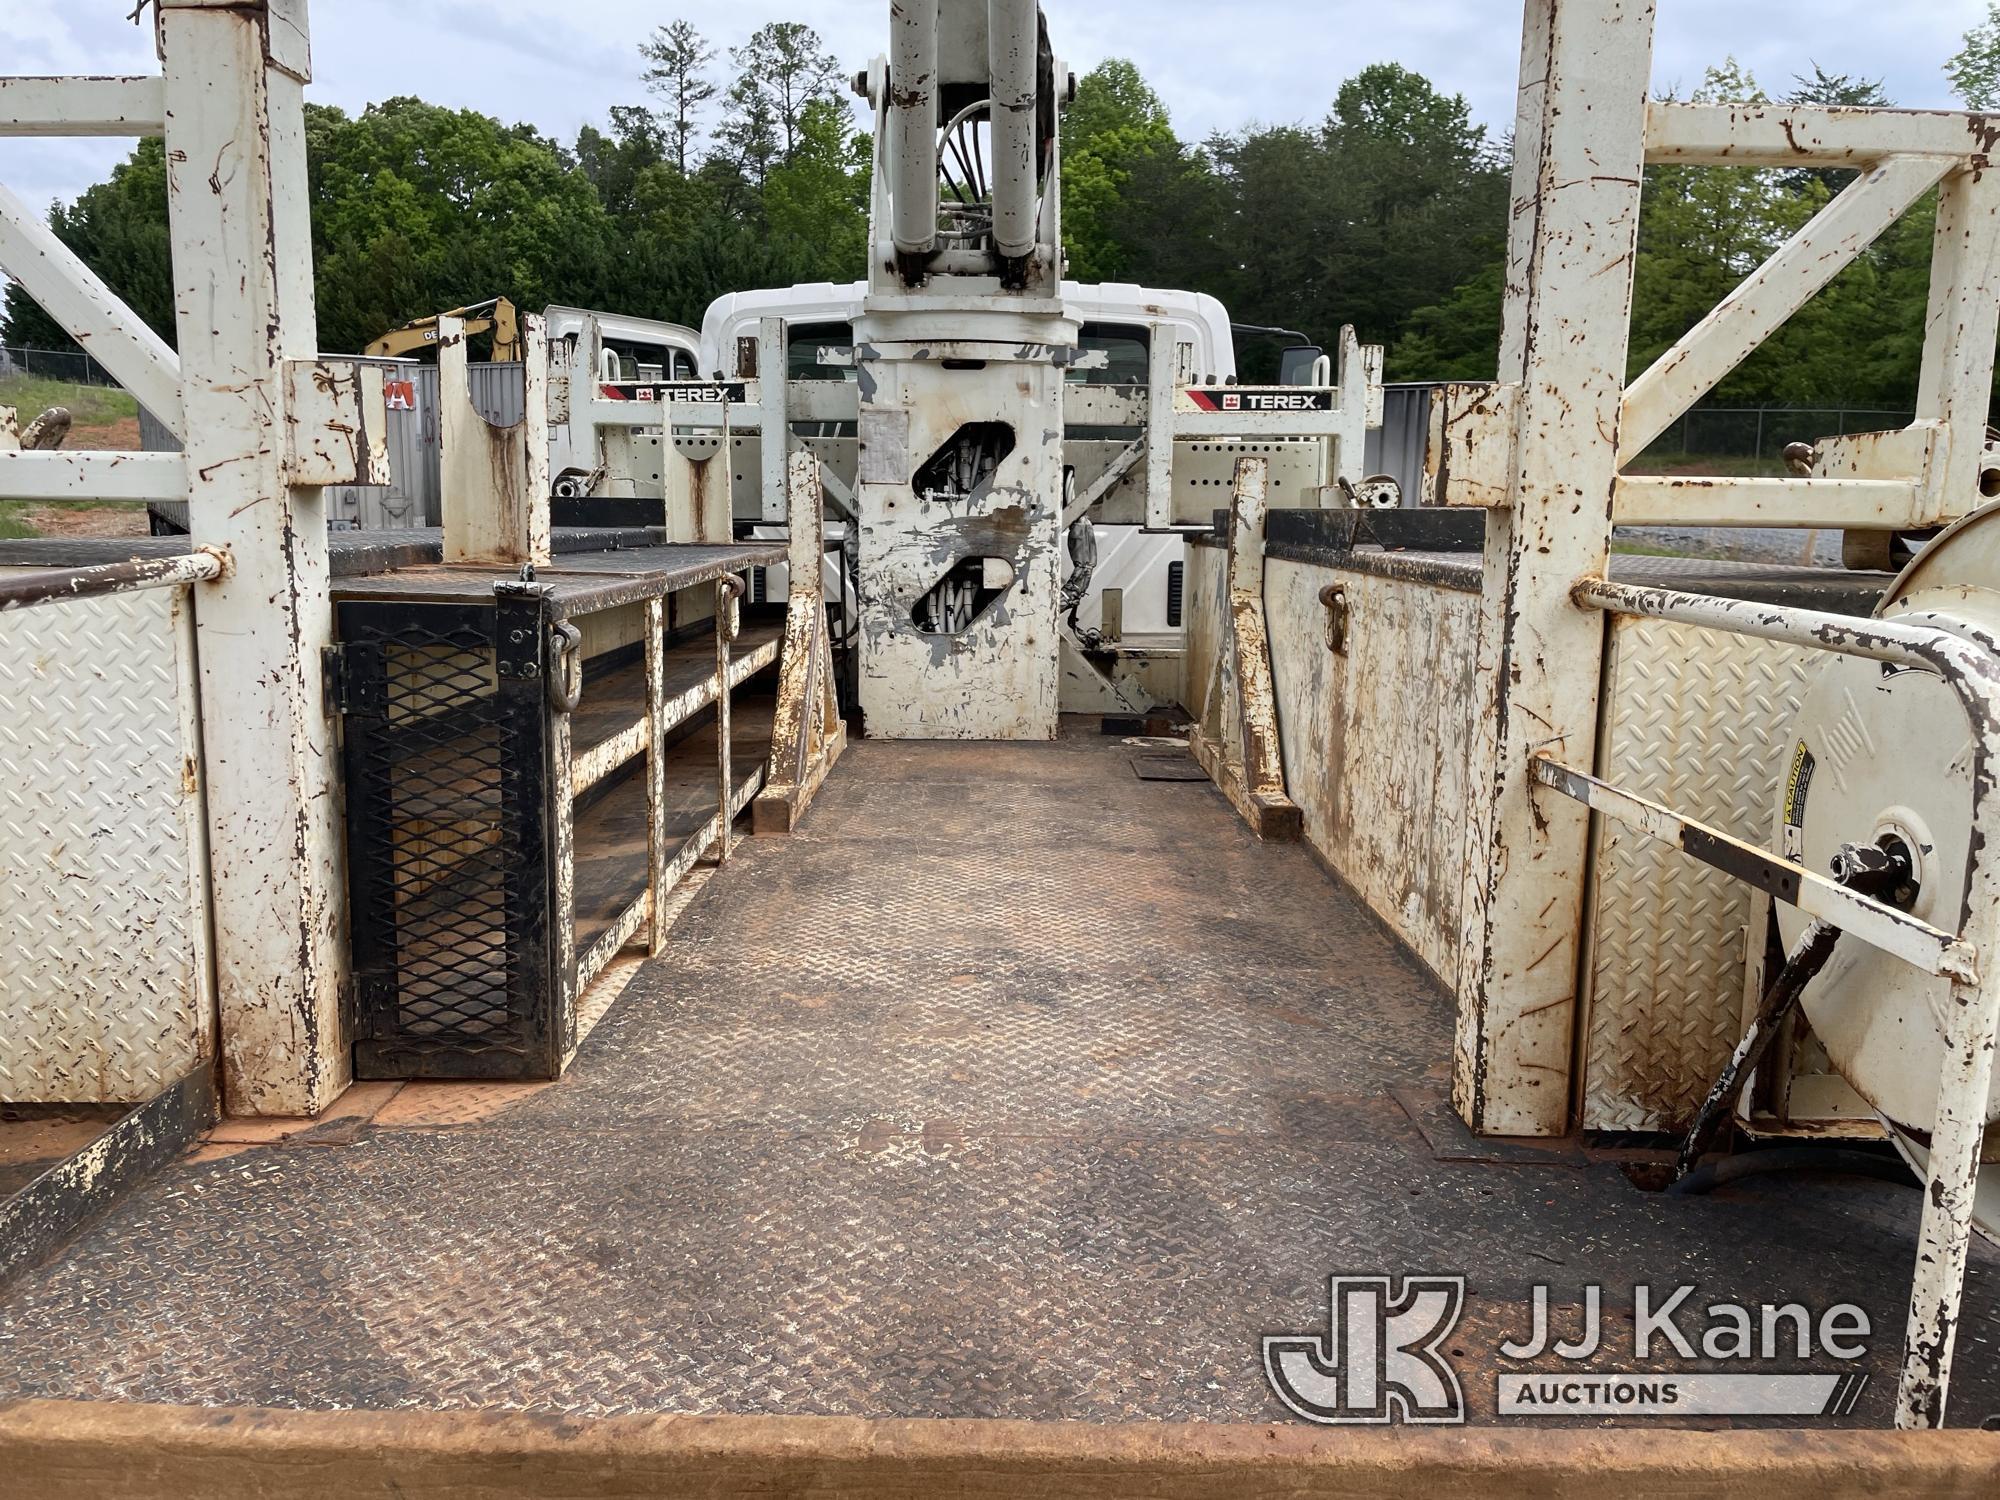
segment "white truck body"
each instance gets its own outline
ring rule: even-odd
[[[1145,329],[1148,338],[1167,336],[1193,352],[1188,377],[1195,383],[1227,384],[1238,374],[1230,318],[1223,304],[1211,295],[1118,283],[1088,284],[1063,282],[1064,308],[1081,323],[1084,349],[1105,344],[1119,330]],[[1173,603],[1180,595],[1175,566],[1181,559],[1182,543],[1176,535],[1148,533],[1138,524],[1098,524],[1098,566],[1078,623],[1091,631],[1103,628],[1103,594],[1108,588],[1122,594],[1123,633],[1126,638],[1177,636],[1181,626]],[[755,339],[761,319],[780,318],[809,338],[826,325],[849,325],[862,314],[866,283],[809,283],[729,294],[709,305],[699,338],[700,369],[707,379],[727,379],[736,376],[738,340]],[[1077,371],[1071,378],[1106,383],[1145,383],[1144,367],[1114,365],[1102,371]],[[792,378],[815,378],[814,362],[802,348],[792,355]],[[816,378],[853,378],[851,363],[822,366]],[[833,343],[831,328],[821,337]]]
[[[605,382],[699,379],[700,335],[684,325],[552,304],[544,315],[553,371],[567,376],[572,393],[594,392]],[[597,463],[594,440],[585,442],[579,422],[550,423],[550,475],[558,479],[568,470],[589,471]]]

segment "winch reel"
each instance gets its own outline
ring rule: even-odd
[[[1891,903],[1938,929],[1961,931],[1972,847],[1976,742],[1961,696],[1935,672],[1850,656],[1829,656],[1816,668],[1796,716],[1786,773],[1777,793],[1776,849],[1809,869],[1825,873],[1846,846],[1875,846],[1907,861],[1909,874]],[[1911,1165],[1924,1176],[1955,997],[1951,978],[1927,973],[1876,947],[1851,939],[1842,943],[1804,993],[1801,1006],[1835,1070],[1873,1107]],[[1886,591],[1875,617],[1947,632],[2000,655],[2000,506],[1977,512],[1940,535]],[[1984,1234],[2000,1237],[2000,1090],[1986,1100],[1988,1133],[1974,1215]],[[1812,919],[1795,907],[1780,902],[1777,919],[1788,950],[1803,937]],[[1981,964],[2000,963],[2000,954],[1980,954]]]

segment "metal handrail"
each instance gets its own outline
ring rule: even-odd
[[[177,587],[223,578],[230,571],[231,561],[227,549],[205,546],[190,553],[166,558],[136,558],[120,562],[93,566],[8,573],[0,572],[0,613],[58,603],[162,588]]]

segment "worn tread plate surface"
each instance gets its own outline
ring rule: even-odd
[[[1585,1024],[1583,1124],[1607,1131],[1677,1131],[1690,1126],[1716,1076],[1729,1059],[1744,1028],[1743,960],[1757,908],[1751,887],[1621,824],[1603,818],[1595,822],[1590,900],[1596,913]],[[1823,657],[1793,646],[1701,630],[1673,622],[1619,618],[1612,627],[1612,660],[1599,774],[1621,787],[1751,843],[1768,844],[1773,836],[1774,794],[1790,761],[1790,729],[1806,684]]]
[[[561,1082],[453,1128],[367,1128],[349,1144],[259,1147],[169,1172],[0,1299],[0,1393],[308,1407],[515,1407],[591,1414],[661,1411],[1077,1419],[1278,1419],[1258,1369],[1258,1336],[1316,1326],[1329,1273],[1464,1272],[1472,1281],[1463,1366],[1475,1413],[1491,1412],[1491,1347],[1525,1330],[1525,1298],[1542,1281],[1561,1305],[1601,1281],[1615,1338],[1635,1281],[1753,1299],[1861,1302],[1880,1329],[1857,1424],[1883,1422],[1913,1244],[1916,1197],[1884,1186],[1769,1179],[1693,1203],[1639,1194],[1612,1164],[1572,1152],[1546,1167],[1437,1162],[1389,1089],[1441,1086],[1452,1023],[1446,998],[1300,850],[1258,846],[1212,789],[1131,778],[1122,745],[1080,737],[1045,747],[856,745],[797,837],[750,841],[689,906],[664,957],[637,976]],[[1961,1348],[1959,1411],[1999,1411],[1993,1254],[1980,1250]]]
[[[199,742],[193,731],[193,641],[185,590],[157,590],[92,600],[81,606],[10,612],[0,623],[0,757],[11,772],[0,780],[0,992],[9,1000],[0,1027],[0,1098],[10,1103],[139,1103],[172,1086],[202,1061],[204,1030],[214,1025],[206,982],[206,919],[199,914],[190,826],[200,820]]]

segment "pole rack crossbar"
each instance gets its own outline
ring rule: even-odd
[[[1846,615],[1617,583],[1596,575],[1578,581],[1571,596],[1580,607],[1675,622],[1938,673],[1957,687],[1961,699],[1977,700],[1976,724],[2000,705],[2000,642],[1977,632]]]
[[[1951,977],[1968,977],[1975,972],[1975,951],[1955,935],[1853,891],[1798,864],[1542,755],[1530,762],[1533,780],[1647,835],[1844,931],[1929,973]]]
[[[120,76],[0,77],[0,137],[137,137],[162,134],[166,119],[164,78],[160,75]]]

